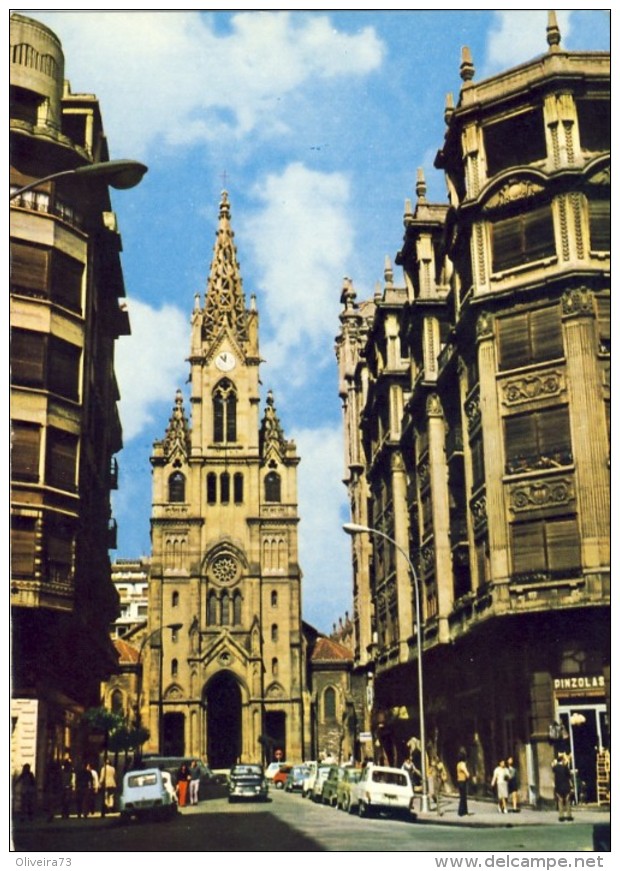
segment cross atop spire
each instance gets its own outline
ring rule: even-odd
[[[240,344],[247,343],[248,336],[247,314],[233,231],[230,222],[230,205],[227,191],[223,190],[219,210],[219,221],[207,289],[203,319],[203,339],[207,341],[217,338],[224,329],[228,328]]]

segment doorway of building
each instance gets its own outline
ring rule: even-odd
[[[560,719],[569,737],[569,749],[571,754],[576,796],[580,803],[591,803],[597,800],[597,753],[609,747],[609,733],[606,708],[604,704],[584,703],[560,704],[558,711]]]
[[[286,750],[286,714],[282,711],[267,711],[265,714],[265,728],[266,738],[265,742],[267,758],[267,763],[275,761],[284,761],[287,759]]]
[[[205,696],[207,719],[207,758],[211,769],[227,769],[234,765],[241,756],[242,741],[241,714],[241,692],[237,681],[230,672],[223,671],[214,676],[206,687]]]
[[[185,718],[183,713],[166,713],[163,718],[162,739],[162,744],[161,755],[166,756],[183,756],[185,752],[184,739],[184,734]]]

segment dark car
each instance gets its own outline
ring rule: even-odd
[[[236,764],[230,771],[228,787],[228,801],[232,802],[239,799],[267,801],[268,797],[268,783],[262,766],[258,764]]]

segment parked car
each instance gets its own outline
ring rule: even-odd
[[[360,768],[346,767],[343,771],[343,777],[338,781],[337,790],[336,807],[348,813],[351,805],[351,792],[356,783],[358,783],[362,772]]]
[[[327,764],[323,765],[319,765],[312,782],[310,797],[314,802],[322,802],[322,797],[323,785],[327,778],[332,766]]]
[[[326,778],[323,784],[321,797],[323,803],[332,807],[336,807],[337,801],[337,791],[338,785],[342,778],[345,770],[342,766],[336,765],[331,765]]]
[[[277,789],[283,789],[287,780],[288,776],[291,771],[293,766],[286,764],[282,764],[280,768],[275,774],[272,779],[273,786]]]
[[[287,776],[286,782],[284,787],[285,791],[290,793],[295,792],[302,792],[304,781],[310,769],[304,765],[297,765],[292,767]]]
[[[170,774],[173,787],[176,787],[177,772],[184,763],[189,768],[194,757],[184,757],[162,756],[154,754],[145,754],[142,758],[142,764],[149,767],[155,767]],[[222,797],[226,793],[222,786],[226,783],[216,775],[204,762],[198,759],[201,774],[199,790],[199,799],[204,800],[211,798]]]
[[[263,767],[259,764],[237,764],[230,770],[228,789],[228,799],[230,803],[238,799],[252,799],[262,801],[268,801],[268,784]]]
[[[318,762],[313,760],[304,763],[307,769],[307,773],[304,779],[302,789],[302,797],[309,797],[312,787],[318,766]]]
[[[150,768],[128,772],[124,775],[119,802],[119,808],[122,819],[145,817],[163,819],[169,819],[176,815],[178,809],[174,791],[166,773],[157,768]]]
[[[414,790],[411,782],[406,772],[401,769],[369,764],[362,771],[359,781],[352,788],[350,812],[356,807],[360,818],[381,812],[406,814],[413,820],[415,816],[413,808]]]
[[[268,781],[272,780],[285,763],[281,762],[272,762],[265,768],[265,776]]]

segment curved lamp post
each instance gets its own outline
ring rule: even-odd
[[[137,699],[136,704],[136,708],[135,725],[136,729],[140,729],[142,725],[141,704],[143,681],[142,656],[146,645],[150,639],[165,629],[169,629],[179,631],[183,625],[182,623],[173,623],[156,629],[149,633],[143,640],[140,647],[137,663],[138,669],[138,683],[136,695]],[[160,686],[160,697],[161,695],[161,684]]]
[[[414,585],[417,651],[418,691],[418,696],[420,727],[422,790],[422,812],[428,812],[428,792],[426,754],[425,718],[424,707],[422,649],[422,626],[420,606],[420,588],[418,576],[408,553],[392,538],[380,530],[355,523],[343,523],[343,530],[350,535],[365,533],[382,537],[391,543],[406,559]]]
[[[99,177],[107,184],[117,189],[127,189],[137,186],[148,169],[144,164],[133,160],[115,160],[90,164],[75,168],[56,172],[36,180],[10,193],[11,200],[44,182],[71,176],[84,177]]]

